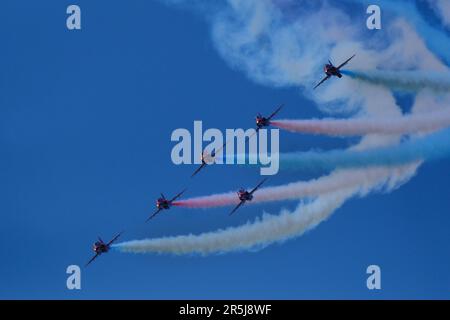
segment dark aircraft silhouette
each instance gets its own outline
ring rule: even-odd
[[[339,78],[342,78],[342,74],[339,70],[346,65],[349,61],[353,59],[356,55],[354,55],[337,67],[336,68],[330,60],[329,59],[329,63],[324,67],[324,71],[326,75],[326,77],[319,82],[314,88],[314,90],[320,86],[322,84],[333,76],[335,76]]]
[[[111,245],[120,237],[123,232],[122,232],[117,235],[110,241],[107,243],[106,243],[99,237],[98,236],[98,241],[95,242],[93,246],[93,250],[95,253],[95,254],[89,261],[86,265],[86,267],[92,262],[99,256],[104,253],[107,253],[109,250]]]
[[[157,215],[163,210],[169,210],[173,204],[173,202],[177,199],[183,195],[186,190],[187,189],[185,189],[170,200],[166,199],[164,195],[161,192],[161,198],[159,198],[156,202],[157,211],[152,214],[146,221],[147,222],[152,219]]]
[[[267,118],[262,116],[263,115],[259,114],[256,117],[256,124],[257,128],[256,130],[257,132],[262,128],[270,126],[271,123],[270,122],[275,116],[284,106],[285,105],[281,105],[268,117]]]
[[[207,153],[203,152],[201,156],[201,161],[202,163],[191,176],[191,178],[198,174],[201,170],[209,164],[215,163],[214,162],[216,155],[216,150],[213,150],[211,154],[210,155]],[[226,143],[217,151],[222,151],[226,145]]]
[[[231,216],[232,215],[243,205],[248,201],[252,201],[253,199],[253,193],[260,188],[263,183],[267,180],[267,178],[262,181],[253,189],[250,192],[242,188],[237,192],[238,197],[240,201],[240,203],[231,211],[229,215]]]

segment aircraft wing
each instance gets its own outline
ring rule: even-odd
[[[222,152],[222,151],[226,146],[228,143],[226,140],[225,142],[218,150],[214,150],[214,154],[210,154],[213,155],[211,156],[215,158],[218,153],[221,152]]]
[[[159,209],[149,217],[146,221],[147,222],[152,219],[162,211],[162,209]]]
[[[328,75],[318,83],[314,88],[314,90],[316,89],[322,84],[329,79],[330,79],[331,76],[328,76]]]
[[[185,188],[183,191],[178,194],[173,198],[169,201],[171,203],[183,195],[186,190]]]
[[[99,253],[96,253],[89,261],[85,266],[86,267],[92,262],[99,256]]]
[[[119,234],[115,236],[112,240],[108,242],[107,246],[109,246],[113,243],[120,237],[123,232],[120,232]]]
[[[216,150],[214,149],[211,153],[210,155],[213,160],[215,160],[215,159],[218,154],[218,153],[222,152],[225,147],[226,147],[227,143],[226,141],[225,143],[223,143],[221,147]],[[207,164],[206,162],[205,164]]]
[[[259,189],[262,184],[266,182],[267,178],[265,179],[258,184],[251,192],[250,190],[250,194],[252,194],[258,189]]]
[[[339,70],[344,66],[357,55],[355,54],[339,66],[336,68]]]
[[[202,165],[197,168],[195,172],[191,175],[191,178],[198,174],[206,165],[206,163],[202,163]]]
[[[284,103],[283,105],[281,105],[277,108],[278,109],[274,111],[268,118],[268,120],[270,120],[278,114],[280,110],[284,107]]]
[[[244,204],[245,204],[245,201],[241,201],[230,213],[229,215],[231,216],[232,215]]]

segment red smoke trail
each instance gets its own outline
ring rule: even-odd
[[[348,188],[356,184],[363,185],[368,181],[373,181],[386,170],[381,167],[370,170],[361,169],[351,171],[347,170],[343,170],[332,176],[327,176],[309,181],[296,182],[281,186],[261,188],[255,192],[253,200],[248,202],[248,204],[254,204],[272,202],[294,200],[316,197],[325,194]],[[237,195],[234,191],[229,193],[217,194],[209,196],[188,199],[175,202],[173,205],[188,208],[209,208],[231,206],[236,205],[240,202]]]

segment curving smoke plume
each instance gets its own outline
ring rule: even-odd
[[[440,18],[441,22],[442,25],[448,28],[450,27],[450,2],[447,0],[426,0],[428,1],[430,6]]]
[[[375,4],[380,6],[382,10],[386,10],[406,19],[412,24],[425,42],[428,48],[437,55],[450,67],[450,42],[445,32],[442,30],[437,29],[430,25],[424,17],[419,11],[417,7],[416,1],[406,0],[346,0],[347,2],[354,3],[358,3],[367,6]],[[430,3],[436,11],[440,13],[441,17],[445,20],[448,16],[448,13],[444,11],[450,7],[446,4],[442,4],[445,0],[440,0],[435,3]]]

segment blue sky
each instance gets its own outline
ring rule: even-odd
[[[188,179],[195,167],[173,165],[170,160],[172,130],[179,128],[192,128],[194,120],[203,120],[204,126],[221,128],[252,127],[256,112],[269,113],[277,104],[284,103],[283,118],[307,118],[321,116],[312,102],[302,97],[300,89],[275,89],[253,83],[241,72],[231,69],[218,55],[210,39],[209,27],[200,15],[167,7],[156,1],[136,1],[118,4],[105,1],[76,1],[82,10],[82,31],[68,31],[65,26],[67,2],[5,0],[0,13],[0,36],[2,43],[0,66],[0,181],[2,222],[0,226],[0,298],[116,299],[279,298],[291,299],[312,298],[450,298],[450,254],[448,250],[450,218],[449,182],[445,178],[450,166],[448,160],[425,164],[414,179],[395,192],[349,201],[327,222],[300,238],[259,251],[204,257],[179,257],[152,255],[138,255],[110,252],[82,271],[82,291],[66,290],[66,267],[71,264],[84,265],[91,256],[91,245],[98,235],[108,238],[125,229],[124,240],[203,232],[242,224],[266,211],[277,213],[281,207],[295,208],[296,202],[244,208],[232,218],[227,215],[229,208],[198,211],[178,208],[166,212],[150,223],[144,224],[160,192],[173,195],[188,185],[188,197],[230,190],[253,184],[260,179],[258,169],[226,166],[208,168],[195,179]],[[282,151],[306,150],[310,148],[332,149],[350,145],[351,140],[302,136],[281,132]],[[373,263],[382,267],[382,291],[367,291],[365,269]],[[277,184],[311,178],[306,174],[279,173],[270,183]]]

